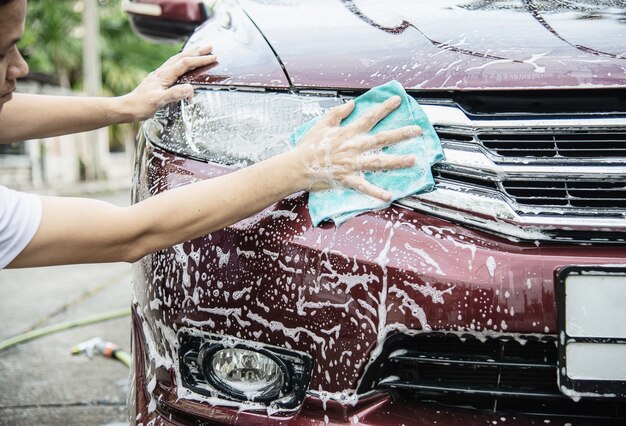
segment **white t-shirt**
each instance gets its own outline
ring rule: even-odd
[[[33,194],[28,194],[12,190],[6,187],[0,186],[0,270],[7,266],[10,262],[14,260],[33,238],[41,222],[42,208],[41,198]]]

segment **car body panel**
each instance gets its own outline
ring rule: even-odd
[[[556,311],[545,306],[555,306],[555,273],[565,266],[622,263],[626,255],[624,248],[520,244],[397,207],[352,218],[338,229],[328,225],[312,228],[306,204],[307,194],[296,194],[233,226],[147,257],[138,264],[139,285],[136,289],[136,305],[146,329],[158,343],[138,346],[152,348],[146,359],[166,359],[170,360],[152,382],[161,403],[197,414],[205,409],[185,400],[171,385],[179,382],[173,367],[177,362],[173,331],[189,328],[292,348],[312,354],[315,363],[308,399],[325,401],[350,400],[368,363],[379,353],[383,340],[397,332],[443,331],[484,337],[505,335],[522,341],[556,333]],[[142,151],[144,168],[138,177],[137,200],[186,184],[232,172],[231,168],[178,157],[148,145]],[[224,417],[224,424],[249,416],[227,407],[210,409],[212,419]],[[440,416],[428,408],[400,407],[393,415],[404,416],[405,411]],[[363,424],[391,424],[372,412],[369,422],[353,413],[339,416],[358,416]],[[310,424],[299,417],[295,424]]]
[[[218,62],[207,67],[200,68],[182,77],[179,81],[183,83],[189,82],[197,84],[216,84],[236,86],[257,86],[275,88],[284,88],[289,87],[289,82],[278,59],[264,38],[245,13],[240,8],[229,8],[228,10],[218,9],[209,18],[191,37],[184,49],[190,49],[209,45],[213,47],[213,54],[218,55]]]
[[[626,86],[626,28],[623,8],[592,6],[584,2],[569,6],[555,6],[549,2],[485,2],[449,0],[433,2],[397,1],[390,8],[386,2],[349,1],[345,0],[270,2],[246,0],[239,3],[267,40],[284,67],[293,86],[303,88],[339,88],[366,89],[396,79],[407,89],[424,90],[544,89],[622,87]],[[217,65],[212,71],[198,71],[186,77],[186,81],[205,82],[214,73],[227,76],[234,82],[239,80],[241,71],[229,65]],[[191,37],[192,46],[215,38],[208,22]],[[237,15],[241,12],[234,6],[225,11],[217,9],[214,20],[225,14]],[[229,50],[227,46],[216,46],[216,53]],[[248,66],[242,69],[246,75],[255,69]]]
[[[161,299],[161,289],[168,288],[169,300],[152,314],[174,329],[195,326],[202,330],[277,345],[285,344],[311,354],[318,363],[326,359],[325,369],[314,369],[311,388],[332,392],[356,389],[369,358],[390,333],[407,330],[468,332],[489,335],[504,333],[526,335],[550,334],[556,332],[556,311],[541,308],[555,305],[554,276],[559,269],[571,265],[621,263],[626,256],[625,248],[572,246],[537,246],[533,243],[515,243],[420,213],[395,207],[357,216],[336,229],[331,223],[318,227],[311,226],[306,194],[290,197],[250,218],[200,239],[182,244],[153,256],[146,304],[154,307]],[[179,159],[157,149],[154,156],[149,148],[147,186],[157,193],[200,179],[214,177],[233,170],[226,167]]]

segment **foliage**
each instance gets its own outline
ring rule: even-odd
[[[81,15],[74,10],[75,0],[30,0],[29,5],[29,13],[22,42],[22,49],[28,61],[31,70],[58,76],[62,86],[70,87],[72,78],[81,66],[81,44],[74,32],[81,24]]]
[[[82,0],[29,0],[25,32],[20,47],[32,71],[58,76],[61,85],[79,91],[83,86],[82,55]],[[153,43],[139,37],[131,30],[129,22],[120,5],[121,0],[99,0],[100,34],[103,95],[119,96],[129,92],[151,71],[155,69],[171,56],[180,50],[181,45],[166,45]],[[116,145],[123,144],[123,139],[128,130],[117,126],[111,129],[112,143]]]
[[[105,4],[101,4],[100,11],[101,55],[103,91],[105,95],[122,95],[132,91],[145,75],[158,67],[168,58],[180,50],[180,46],[158,44],[150,42],[138,37],[131,29],[127,18],[120,7],[120,0],[110,0]],[[114,126],[110,128],[111,149],[116,150],[123,150],[124,140],[129,138],[134,139],[134,126],[127,125],[123,126]]]
[[[167,45],[154,43],[138,37],[131,29],[127,18],[121,9],[119,0],[109,0],[100,6],[100,21],[102,65],[103,75],[103,87],[106,93],[112,95],[121,95],[131,91],[146,74],[160,66],[166,59],[180,51],[181,45]]]

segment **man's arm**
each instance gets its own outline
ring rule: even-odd
[[[400,104],[400,98],[394,97],[350,125],[339,127],[340,122],[352,112],[353,102],[334,108],[306,134],[296,148],[288,152],[227,175],[167,191],[130,207],[124,208],[93,200],[43,197],[43,218],[35,237],[8,267],[22,267],[77,263],[121,261],[134,261],[151,252],[213,232],[251,215],[297,191],[326,189],[334,185],[342,185],[356,189],[389,202],[391,195],[364,180],[361,171],[403,168],[414,164],[415,156],[394,156],[369,152],[418,135],[421,129],[415,126],[379,133],[373,137],[367,134],[375,124]]]
[[[126,112],[119,98],[64,96],[51,96],[15,93],[12,100],[5,105],[0,117],[0,143],[6,143],[54,136],[91,130],[113,124],[132,121],[132,114]]]
[[[0,144],[86,131],[111,125],[145,119],[153,115],[157,109],[170,102],[192,96],[193,90],[190,85],[179,85],[171,87],[181,75],[197,67],[208,65],[216,61],[216,56],[208,55],[212,48],[208,47],[180,53],[167,60],[161,67],[147,76],[133,92],[121,97],[85,97],[32,95],[15,93],[12,100],[5,104],[0,115]]]
[[[302,182],[302,177],[293,175],[290,169],[285,167],[285,159],[273,158],[263,164],[258,164],[228,175],[200,182],[168,191],[129,207],[118,207],[102,201],[76,198],[43,197],[42,222],[33,240],[8,267],[44,266],[61,264],[123,261],[132,262],[151,252],[209,233],[251,215],[295,191],[299,190],[297,182]],[[275,182],[285,182],[289,185],[276,185]]]

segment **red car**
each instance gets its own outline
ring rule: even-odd
[[[437,186],[432,192],[404,198],[385,210],[362,214],[337,227],[329,223],[312,227],[305,192],[291,196],[258,214],[225,229],[148,256],[136,265],[133,311],[134,386],[130,396],[133,423],[145,425],[323,425],[433,425],[626,424],[626,5],[617,0],[439,0],[427,1],[315,0],[248,0],[216,2],[147,0],[125,3],[137,32],[163,40],[189,36],[185,49],[211,42],[220,62],[183,77],[197,88],[193,100],[167,106],[141,126],[133,196],[138,201],[178,186],[228,173],[288,149],[291,129],[376,86],[397,79],[421,105],[440,136],[447,159],[433,168]]]

